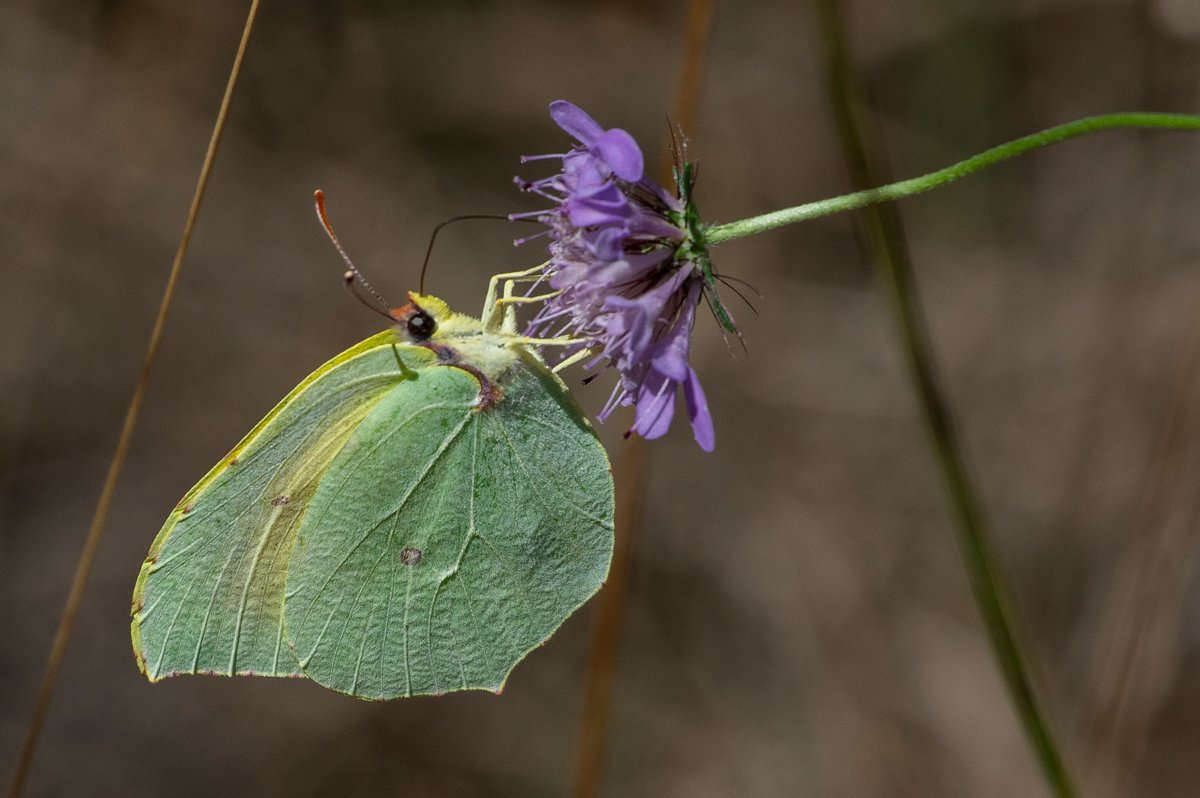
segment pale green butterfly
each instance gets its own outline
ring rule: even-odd
[[[536,347],[563,341],[528,339],[516,333],[514,283],[541,271],[493,277],[480,320],[453,312],[438,298],[409,293],[410,304],[390,313],[397,325],[339,354],[304,380],[183,498],[161,529],[141,569],[132,601],[132,638],[139,665],[151,681],[184,673],[306,676],[338,692],[374,699],[472,689],[500,690],[513,667],[599,589],[608,571],[613,546],[613,483],[606,453],[562,381],[542,363]]]

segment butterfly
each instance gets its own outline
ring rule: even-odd
[[[395,325],[338,355],[307,377],[182,499],[163,525],[140,569],[132,601],[132,639],[139,666],[151,681],[180,674],[304,676],[341,693],[374,700],[477,688],[499,692],[512,668],[601,587],[608,571],[613,545],[613,484],[606,452],[564,384],[542,361],[538,347],[560,341],[529,339],[516,333],[514,282],[533,279],[537,270],[493,277],[480,319],[453,312],[438,298],[410,292],[408,305],[389,312]]]

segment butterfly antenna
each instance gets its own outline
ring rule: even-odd
[[[323,191],[317,190],[314,195],[318,217],[325,230],[349,268],[343,276],[347,287],[356,298],[368,307],[392,320],[392,316],[387,311],[391,310],[390,306],[362,275],[354,265],[340,243],[328,220],[325,207]],[[374,298],[385,310],[381,310],[365,298],[357,289],[355,285],[356,280],[361,283]]]
[[[536,219],[513,219],[508,215],[486,214],[470,214],[451,217],[435,226],[430,239],[420,275],[419,284],[419,294],[424,295],[424,281],[436,237],[442,228],[454,222],[471,219],[492,219],[510,221],[525,221],[536,222]]]
[[[360,293],[355,283],[356,277],[356,273],[352,271],[346,271],[343,276],[344,284],[347,289],[356,299],[370,310],[393,322],[397,321],[395,317],[377,306]]]

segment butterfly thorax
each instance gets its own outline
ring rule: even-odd
[[[396,332],[411,345],[428,349],[436,355],[438,364],[461,368],[477,378],[481,385],[479,406],[482,410],[497,403],[502,396],[506,373],[522,360],[522,352],[537,354],[524,345],[524,337],[501,331],[486,330],[479,319],[451,311],[445,302],[435,297],[409,293],[410,303],[391,312],[397,323]]]

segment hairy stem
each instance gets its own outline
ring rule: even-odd
[[[1090,117],[1067,123],[1003,144],[943,169],[915,178],[780,210],[747,219],[709,227],[705,235],[708,244],[715,244],[794,223],[887,201],[902,198],[938,187],[997,163],[1038,148],[1088,134],[1112,129],[1129,128],[1178,130],[1200,130],[1200,115],[1141,112],[1129,112]]]

